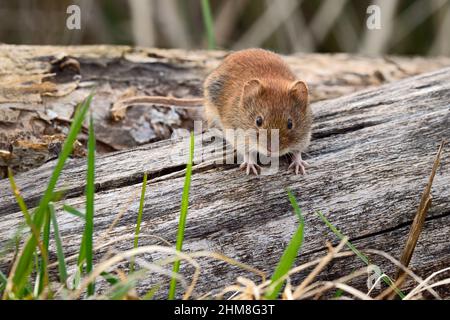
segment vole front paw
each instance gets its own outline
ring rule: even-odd
[[[242,170],[246,170],[246,174],[248,175],[251,173],[257,175],[258,175],[261,170],[261,167],[255,163],[249,162],[244,162],[240,165],[240,169]]]
[[[306,168],[310,166],[309,165],[306,161],[302,160],[301,154],[299,153],[293,155],[293,160],[291,164],[289,165],[288,170],[294,169],[293,170],[296,175],[300,172],[303,175],[307,174],[306,173]]]

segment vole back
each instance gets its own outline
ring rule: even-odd
[[[282,81],[295,81],[295,76],[291,71],[288,66],[278,55],[266,50],[260,49],[248,49],[229,54],[223,61],[206,79],[204,83],[205,111],[205,117],[210,125],[217,125],[222,129],[224,124],[220,120],[235,106],[239,103],[244,85],[252,79],[258,79],[265,82]]]

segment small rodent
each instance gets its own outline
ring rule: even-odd
[[[266,129],[269,134],[271,129],[279,129],[279,151],[276,155],[292,154],[292,162],[289,167],[296,173],[305,174],[305,168],[309,165],[302,159],[301,154],[309,145],[311,136],[312,114],[308,99],[308,88],[304,81],[298,80],[285,62],[277,54],[261,49],[247,49],[229,54],[223,61],[204,81],[204,99],[183,99],[155,96],[139,96],[118,101],[113,108],[117,109],[124,108],[130,105],[146,103],[171,105],[183,107],[204,105],[203,115],[209,126],[224,129],[253,129],[257,132],[261,129]],[[271,154],[271,150],[263,150],[259,149],[244,154],[244,163],[240,166],[248,173],[258,174],[257,152]]]

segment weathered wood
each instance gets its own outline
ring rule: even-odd
[[[185,249],[190,251],[205,250],[221,252],[240,261],[270,273],[274,268],[296,227],[297,223],[285,191],[287,186],[294,192],[305,215],[306,224],[304,245],[299,256],[299,263],[324,253],[324,241],[335,238],[314,212],[320,209],[360,249],[372,248],[386,251],[398,259],[406,240],[409,227],[419,204],[421,194],[429,175],[437,148],[443,138],[450,139],[450,68],[384,85],[378,88],[312,104],[315,119],[313,141],[306,158],[312,165],[306,176],[295,176],[287,172],[285,162],[277,175],[247,177],[233,165],[207,166],[201,163],[197,165],[192,178],[190,202],[185,238]],[[184,141],[168,140],[135,149],[106,155],[99,157],[96,165],[97,177],[95,228],[97,242],[122,210],[123,214],[117,225],[105,239],[110,240],[125,234],[132,234],[136,217],[141,178],[144,171],[148,171],[151,177],[148,183],[142,227],[143,233],[160,236],[174,243],[176,235],[183,180],[182,172],[186,155],[170,156],[185,147]],[[433,185],[433,202],[428,214],[427,221],[410,265],[419,275],[426,276],[440,268],[450,265],[450,164],[447,145]],[[209,259],[201,259],[202,275],[195,292],[197,296],[233,283],[238,275],[251,276],[239,268]],[[79,159],[68,162],[58,185],[66,190],[66,199],[58,203],[59,209],[63,202],[80,209],[84,207],[83,189],[86,170],[85,161]],[[6,181],[0,181],[0,246],[4,245],[22,219]],[[44,189],[52,168],[53,162],[17,177],[17,183],[31,208],[35,205]],[[81,239],[82,221],[58,209],[58,218],[67,254],[76,252]],[[345,261],[333,263],[322,276],[329,279],[349,273],[357,266],[363,266],[359,260]],[[374,259],[384,271],[393,273],[396,269],[385,261]],[[121,241],[114,246],[119,250],[131,248],[132,241]],[[141,289],[147,288],[159,278],[149,278],[139,284]],[[154,243],[155,239],[143,238],[140,245]],[[440,291],[449,296],[450,290],[448,286]],[[152,254],[146,258],[157,259],[161,254]],[[364,288],[365,283],[363,278],[357,285]],[[301,273],[293,281],[301,279]]]
[[[67,132],[68,123],[59,119],[69,119],[73,113],[75,105],[88,95],[95,86],[97,94],[94,99],[93,110],[98,141],[98,151],[102,153],[125,149],[147,143],[169,138],[173,130],[192,127],[192,119],[199,116],[195,111],[177,110],[158,108],[134,107],[129,110],[125,119],[120,122],[111,122],[109,108],[121,95],[134,88],[137,94],[171,95],[178,97],[201,96],[201,85],[205,77],[223,58],[227,53],[222,51],[194,51],[135,48],[124,46],[77,46],[69,47],[0,45],[0,178],[4,177],[6,166],[12,167],[16,172],[26,171],[32,166],[37,167],[55,157],[53,138],[42,136]],[[385,57],[374,58],[345,54],[297,54],[285,58],[297,75],[308,83],[311,90],[311,100],[315,101],[332,98],[413,75],[434,70],[450,64],[450,58],[443,57],[425,58]],[[83,134],[79,139],[85,139]]]

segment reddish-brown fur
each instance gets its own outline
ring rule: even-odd
[[[306,84],[302,81],[298,80],[285,62],[277,54],[261,49],[248,49],[229,54],[224,60],[207,78],[204,83],[204,99],[179,99],[156,96],[140,96],[128,98],[115,103],[113,109],[119,118],[129,105],[146,103],[153,104],[162,104],[186,107],[204,105],[204,116],[210,127],[216,126],[222,129],[241,129],[247,132],[251,130],[257,134],[260,129],[265,129],[270,133],[274,129],[279,129],[279,148],[277,153],[272,149],[271,155],[292,153],[293,161],[289,167],[294,169],[295,173],[304,173],[307,163],[301,159],[301,152],[305,150],[311,139],[312,114],[308,102],[308,90]],[[244,163],[248,172],[257,173],[255,151],[266,153],[270,145],[265,148],[259,146],[244,155]],[[263,120],[259,127],[256,121],[259,116]],[[291,129],[287,128],[289,119],[293,125]],[[250,145],[245,134],[244,145]],[[234,140],[228,142],[235,144]]]
[[[224,129],[268,129],[278,129],[280,140],[280,154],[297,151],[303,151],[309,143],[311,134],[312,116],[308,101],[308,94],[306,85],[301,81],[297,81],[295,76],[284,61],[277,54],[261,49],[249,49],[230,54],[224,60],[219,67],[212,72],[204,83],[205,107],[205,117],[210,124],[218,126]],[[263,118],[263,124],[259,128],[256,124],[256,119],[259,115]],[[287,124],[289,118],[293,121],[293,129],[288,129]]]

